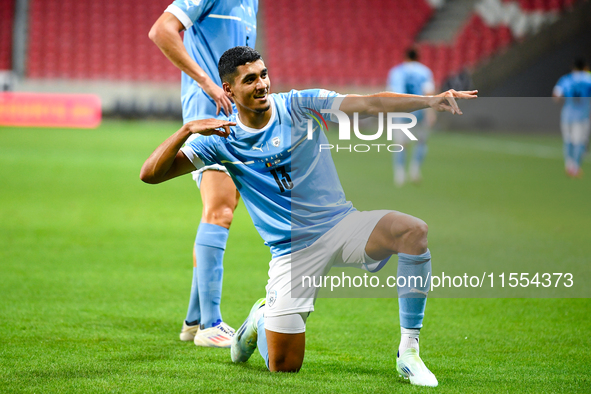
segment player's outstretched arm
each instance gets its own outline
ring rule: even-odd
[[[150,156],[142,166],[140,174],[140,179],[144,182],[151,184],[157,184],[193,171],[197,168],[193,165],[180,149],[191,134],[216,135],[223,137],[227,137],[230,133],[230,126],[234,126],[235,123],[223,120],[215,119],[205,119],[189,122],[184,125],[175,133],[161,144]]]
[[[347,95],[343,100],[340,106],[340,110],[346,113],[358,113],[368,115],[377,115],[381,112],[411,112],[426,108],[432,108],[440,112],[448,112],[461,115],[462,113],[455,99],[472,99],[477,98],[478,90],[468,91],[456,91],[452,89],[437,95],[431,96],[424,96],[387,92],[383,92],[370,95]]]
[[[154,24],[149,33],[149,37],[159,48],[170,61],[178,68],[196,81],[203,90],[216,102],[217,110],[217,116],[222,108],[228,116],[232,113],[232,104],[230,100],[219,86],[215,84],[203,69],[191,58],[186,49],[179,33],[186,28],[172,13],[164,12]]]

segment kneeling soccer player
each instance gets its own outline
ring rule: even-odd
[[[305,347],[305,325],[308,315],[314,308],[315,292],[292,298],[292,267],[298,265],[297,270],[311,277],[326,274],[332,265],[356,266],[371,271],[378,270],[393,253],[399,256],[398,275],[430,277],[431,259],[427,244],[427,225],[419,219],[396,211],[357,211],[345,197],[329,151],[317,149],[320,145],[329,143],[321,130],[308,135],[304,121],[308,114],[328,110],[371,115],[387,112],[409,112],[428,107],[461,115],[454,98],[475,99],[477,91],[463,92],[449,91],[436,96],[418,96],[385,92],[367,96],[343,95],[316,89],[277,94],[269,94],[270,82],[267,69],[259,53],[248,47],[235,47],[225,52],[220,59],[218,68],[225,92],[235,103],[238,112],[228,120],[208,119],[189,122],[160,145],[144,163],[140,177],[146,183],[159,183],[190,172],[205,165],[216,163],[225,165],[242,196],[257,230],[270,248],[273,257],[270,263],[267,297],[256,302],[247,319],[234,336],[231,352],[233,362],[245,362],[258,347],[270,371],[299,371],[303,362]],[[418,338],[424,314],[428,284],[426,279],[419,288],[405,287],[399,289],[400,318],[402,335],[397,361],[397,370],[415,385],[437,386],[437,380],[420,359]],[[188,137],[196,133],[212,137],[196,139],[183,146]]]

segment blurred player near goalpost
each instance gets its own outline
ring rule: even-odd
[[[201,119],[216,118],[225,119],[233,113],[232,103],[222,90],[217,65],[220,57],[227,49],[241,45],[254,47],[256,39],[256,19],[258,8],[258,0],[175,0],[158,19],[150,30],[149,37],[161,50],[172,63],[182,71],[181,95],[183,118],[183,123]],[[220,307],[223,273],[223,256],[234,211],[238,203],[239,195],[232,180],[223,165],[215,164],[193,172],[193,177],[200,189],[203,206],[203,210],[193,250],[193,277],[188,312],[181,329],[180,340],[193,341],[197,346],[218,347],[230,347],[234,330],[223,322]],[[184,31],[184,41],[179,34]]]
[[[584,59],[580,58],[575,60],[572,72],[561,77],[557,83],[553,90],[553,96],[558,102],[563,101],[563,105],[561,113],[561,131],[563,139],[563,151],[565,163],[565,171],[568,176],[574,178],[578,178],[582,177],[582,173],[581,166],[589,139],[590,129],[591,95],[591,75],[589,72],[588,66]]]
[[[158,147],[142,166],[140,177],[146,183],[160,183],[213,163],[228,163],[227,168],[239,189],[256,228],[271,250],[273,258],[270,263],[267,297],[256,302],[246,320],[233,338],[231,353],[233,362],[246,362],[257,347],[270,371],[295,372],[301,368],[305,351],[305,327],[308,316],[313,310],[317,289],[307,287],[302,295],[292,293],[292,286],[300,276],[293,273],[291,268],[302,269],[308,275],[323,275],[333,265],[357,267],[372,272],[379,271],[393,254],[398,254],[398,275],[422,279],[398,287],[401,336],[397,359],[397,371],[416,385],[437,386],[437,380],[419,357],[419,335],[424,316],[431,269],[431,255],[427,247],[427,225],[421,220],[396,211],[375,211],[359,212],[346,199],[330,153],[317,148],[329,142],[321,129],[309,136],[304,120],[308,111],[319,112],[330,110],[348,114],[375,115],[385,112],[407,112],[430,107],[436,110],[462,114],[454,98],[476,99],[476,91],[464,92],[449,91],[436,96],[417,96],[385,92],[367,96],[343,95],[319,89],[270,94],[270,81],[267,69],[259,53],[247,47],[236,47],[225,52],[219,63],[219,71],[225,93],[234,100],[238,112],[228,120],[206,119],[187,123]],[[193,134],[211,135],[213,137],[196,139],[185,145],[185,141]]]
[[[432,71],[426,66],[419,62],[419,54],[416,48],[407,49],[404,62],[392,68],[388,74],[387,90],[393,92],[420,95],[434,95],[435,89]],[[408,176],[411,181],[417,183],[421,181],[421,173],[420,169],[427,152],[426,142],[430,128],[434,125],[436,118],[435,112],[431,110],[423,110],[412,113],[416,116],[418,124],[413,128],[413,133],[417,138],[409,165]],[[402,186],[407,180],[406,163],[406,148],[408,140],[401,130],[397,130],[394,134],[395,142],[406,147],[400,152],[394,153],[393,161],[394,173],[394,183],[398,186]]]

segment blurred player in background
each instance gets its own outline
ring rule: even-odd
[[[430,95],[434,93],[435,89],[432,71],[426,66],[419,62],[419,55],[416,49],[412,48],[406,52],[405,61],[391,69],[388,76],[387,90],[399,93],[413,94],[418,95]],[[415,144],[412,157],[410,161],[408,173],[409,177],[412,182],[420,182],[421,178],[421,173],[420,169],[425,157],[427,151],[426,140],[428,136],[428,131],[433,125],[436,119],[435,111],[429,110],[421,110],[413,113],[417,118],[417,124],[413,129],[413,134],[419,139]],[[398,186],[402,186],[406,181],[406,146],[408,139],[399,129],[394,134],[395,143],[405,146],[405,149],[400,152],[394,153],[393,163],[394,165],[394,183]]]
[[[256,38],[256,17],[258,9],[258,0],[175,0],[154,24],[149,34],[150,39],[157,45],[171,62],[182,71],[181,97],[184,124],[194,120],[212,118],[227,119],[233,112],[232,103],[222,90],[217,66],[220,57],[228,49],[240,45],[254,47]],[[223,272],[223,257],[233,214],[239,199],[239,195],[226,169],[221,165],[212,165],[193,172],[193,177],[200,189],[203,206],[202,218],[197,231],[193,255],[193,278],[188,311],[179,337],[183,341],[193,341],[197,346],[220,347],[229,347],[234,330],[223,322],[220,309]],[[184,30],[184,42],[179,34]]]
[[[377,115],[381,112],[406,112],[428,107],[457,114],[462,114],[454,98],[476,99],[476,91],[464,92],[449,91],[436,96],[415,96],[386,92],[365,96],[339,94],[320,89],[271,94],[268,71],[259,53],[245,46],[230,49],[220,58],[219,68],[225,93],[235,101],[238,113],[226,121],[218,119],[205,119],[188,123],[166,140],[151,154],[142,167],[140,178],[147,183],[160,183],[213,163],[228,162],[227,168],[237,184],[256,228],[272,252],[266,298],[255,303],[246,321],[234,336],[231,353],[233,362],[246,362],[257,347],[271,371],[293,372],[299,370],[303,362],[305,350],[305,326],[309,313],[313,311],[317,288],[309,287],[301,294],[293,294],[292,289],[300,277],[291,267],[307,275],[323,276],[332,265],[358,267],[374,273],[384,266],[393,254],[398,254],[398,276],[409,278],[405,285],[398,287],[401,337],[397,360],[397,370],[414,384],[437,387],[438,381],[419,357],[419,334],[423,321],[431,271],[431,255],[427,247],[427,225],[421,220],[399,212],[386,210],[359,212],[346,199],[330,153],[316,149],[328,141],[321,129],[308,139],[304,120],[308,111],[339,110],[348,114]],[[196,139],[183,146],[186,140],[195,133],[213,136]]]
[[[561,113],[561,129],[563,140],[563,146],[566,174],[571,177],[580,178],[582,175],[581,165],[589,138],[590,128],[591,96],[591,75],[589,72],[588,66],[584,59],[580,58],[575,60],[572,72],[560,78],[553,90],[553,97],[559,101],[563,101],[563,105]]]

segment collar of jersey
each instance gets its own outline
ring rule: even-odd
[[[271,106],[270,108],[271,112],[272,110],[271,117],[268,122],[263,128],[257,129],[246,126],[241,122],[239,117],[237,113],[236,117],[236,122],[240,129],[241,129],[249,133],[259,133],[264,131],[271,127],[271,126],[274,122],[276,115],[275,105],[273,97],[269,94],[269,98]]]

